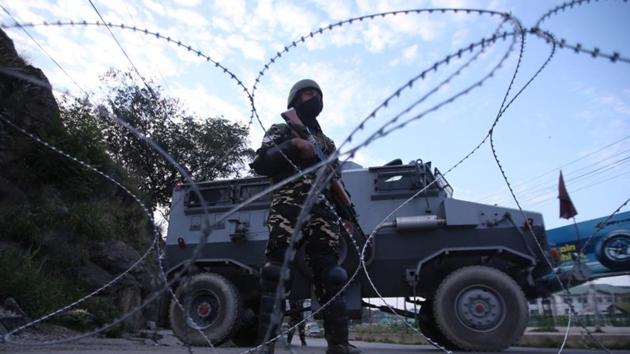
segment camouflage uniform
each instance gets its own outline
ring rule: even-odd
[[[268,221],[269,233],[269,239],[266,250],[268,256],[273,253],[285,249],[289,245],[290,239],[294,231],[297,219],[308,194],[314,183],[315,174],[308,174],[274,192],[272,198]],[[325,195],[321,193],[317,197],[316,203],[313,207],[309,218],[302,228],[304,238],[307,242],[306,251],[307,255],[318,254],[332,254],[337,256],[337,251],[341,229],[338,216],[333,205]],[[290,128],[285,124],[277,124],[270,128],[264,138],[262,146],[256,153],[261,153],[294,137]],[[296,160],[293,167],[287,162],[286,170],[280,171],[277,175],[272,177],[275,183],[279,179],[296,173],[295,168],[305,168],[317,161],[310,161],[304,162]],[[331,154],[335,149],[333,141],[320,132],[313,134],[321,145],[326,155]]]
[[[313,284],[320,304],[329,303],[323,310],[325,336],[328,343],[327,354],[355,354],[360,352],[357,348],[348,343],[348,320],[346,303],[343,294],[332,300],[332,296],[340,291],[348,278],[347,272],[337,264],[339,240],[342,230],[340,219],[331,200],[327,197],[328,189],[320,192],[301,230],[304,236],[302,240],[307,243],[305,249],[308,261],[313,273]],[[298,217],[316,178],[315,173],[310,173],[292,181],[273,193],[268,221],[269,237],[266,249],[267,262],[261,267],[261,295],[259,319],[258,342],[262,343],[268,332],[273,339],[278,331],[278,327],[270,327],[276,301],[275,294],[279,281],[285,281],[285,290],[290,284],[282,273],[282,268],[285,252],[290,243]],[[250,166],[258,173],[270,177],[276,183],[301,171],[317,162],[317,157],[306,159],[302,158],[292,139],[298,136],[288,124],[275,124],[269,128],[264,137],[261,148],[256,151],[256,157]],[[294,104],[302,89],[315,89],[321,93],[318,85],[311,80],[301,80],[291,90],[288,101],[288,107],[294,107],[304,124],[308,126],[326,156],[330,156],[335,150],[334,142],[324,135],[315,118],[321,111],[321,97],[316,97]],[[273,353],[273,345],[264,347],[265,352]]]

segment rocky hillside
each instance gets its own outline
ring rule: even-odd
[[[150,245],[153,236],[145,216],[133,199],[112,183],[36,142],[10,125],[8,121],[73,155],[86,160],[133,190],[132,180],[126,177],[124,171],[110,160],[103,147],[85,145],[80,134],[68,132],[64,127],[59,108],[45,74],[19,57],[11,39],[0,29],[0,275],[0,304],[9,298],[13,298],[30,318],[36,318],[71,302],[100,287],[131,266]],[[120,281],[79,306],[88,319],[82,323],[89,327],[106,323],[136,306],[159,287],[156,259],[153,255]],[[157,306],[152,306],[126,322],[126,329],[134,331],[157,319]],[[62,315],[57,321],[65,321]]]

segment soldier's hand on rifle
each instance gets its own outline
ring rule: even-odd
[[[292,138],[292,143],[298,151],[300,158],[305,159],[311,159],[315,157],[315,152],[314,147],[312,143],[304,139],[295,137],[297,138]]]

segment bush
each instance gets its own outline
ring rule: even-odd
[[[135,249],[140,251],[147,247],[150,241],[147,229],[147,222],[145,216],[135,204],[130,205],[126,205],[122,202],[117,200],[103,200],[92,202],[81,202],[75,203],[70,207],[66,223],[71,229],[77,240],[81,242],[94,241],[120,240],[130,245]]]
[[[17,299],[21,307],[31,316],[38,317],[49,313],[69,303],[81,295],[81,291],[76,285],[69,282],[61,275],[48,267],[46,260],[39,258],[40,249],[30,250],[21,252],[16,250],[5,250],[0,253],[0,274],[2,274],[2,282],[0,282],[0,299],[11,297]]]
[[[0,240],[14,241],[26,248],[39,246],[41,242],[41,230],[34,214],[25,206],[16,206],[10,210],[6,209],[0,210],[0,229],[2,232]]]

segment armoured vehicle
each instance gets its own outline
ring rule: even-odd
[[[385,297],[403,297],[410,301],[423,297],[418,314],[403,313],[418,317],[418,326],[427,336],[448,348],[484,351],[498,351],[506,348],[521,337],[528,319],[528,299],[538,298],[558,289],[556,279],[545,258],[549,251],[541,214],[453,199],[451,187],[437,169],[432,171],[430,162],[416,160],[406,164],[397,159],[384,166],[367,168],[344,165],[342,179],[354,202],[360,226],[366,234],[376,232],[366,254],[367,269],[378,292]],[[264,261],[264,250],[268,236],[266,223],[270,198],[269,193],[216,224],[228,210],[267,188],[271,182],[262,176],[239,179],[208,182],[196,184],[208,206],[203,208],[199,198],[188,184],[174,189],[166,245],[167,276],[173,277],[193,254],[206,222],[213,226],[208,240],[201,248],[190,277],[174,286],[181,306],[171,300],[169,315],[171,326],[177,335],[199,345],[216,344],[230,339],[238,346],[252,346],[256,338],[259,295],[259,270]],[[351,317],[359,318],[366,299],[379,296],[362,272],[345,292]],[[305,262],[303,249],[295,257],[290,298],[311,298],[311,274]],[[360,263],[357,249],[365,246],[366,239],[357,235],[342,242],[340,263],[351,275]],[[428,185],[427,189],[399,209],[376,231],[378,224],[400,204]],[[318,306],[313,296],[312,307]]]

